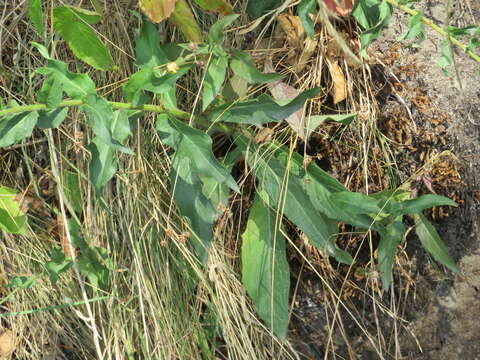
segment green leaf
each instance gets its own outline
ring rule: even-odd
[[[90,125],[93,131],[98,138],[98,140],[113,148],[128,154],[134,154],[131,150],[122,145],[118,140],[113,137],[112,130],[112,124],[114,121],[114,114],[111,105],[103,98],[91,95],[86,98],[81,108],[86,114]]]
[[[381,238],[378,248],[378,266],[380,271],[383,288],[384,290],[388,290],[392,279],[392,272],[393,260],[397,251],[397,246],[402,240],[405,233],[405,227],[402,221],[401,216],[392,223],[386,226],[386,230],[384,232],[380,232]]]
[[[297,12],[301,20],[303,26],[305,30],[313,41],[315,33],[313,20],[311,19],[310,14],[315,13],[316,9],[316,4],[317,4],[316,0],[301,0],[300,4],[298,5]]]
[[[54,28],[65,40],[68,46],[77,57],[88,64],[100,70],[107,70],[114,69],[116,66],[109,52],[103,43],[99,39],[89,25],[87,25],[79,15],[68,6],[61,6],[53,9],[53,24]]]
[[[67,271],[73,264],[71,258],[65,256],[61,248],[58,247],[53,249],[50,256],[50,260],[44,265],[50,277],[51,283],[55,285],[59,279],[59,275]]]
[[[429,194],[427,195],[423,195],[415,199],[407,200],[393,203],[389,210],[392,216],[396,216],[408,214],[417,214],[422,212],[423,210],[437,206],[458,206],[452,199],[437,195]]]
[[[303,231],[311,242],[315,246],[341,263],[351,264],[353,260],[349,254],[338,247],[335,241],[335,236],[338,232],[338,228],[335,222],[329,219],[317,211],[310,198],[303,188],[302,183],[302,179],[291,172],[286,176],[286,169],[284,165],[269,152],[264,154],[257,149],[257,154],[254,146],[250,143],[250,153],[248,157],[249,165],[255,172],[260,188],[264,190],[269,196],[270,202],[274,208],[282,204],[278,203],[286,191],[284,207],[282,209],[285,216]],[[245,144],[238,144],[246,148]],[[284,188],[288,186],[288,191]]]
[[[309,117],[306,122],[306,134],[308,139],[315,130],[326,121],[332,121],[341,123],[345,125],[349,125],[356,118],[357,114],[333,114],[329,115],[314,115]]]
[[[255,65],[253,59],[249,54],[239,50],[232,50],[232,54],[231,67],[232,71],[237,75],[243,78],[249,82],[254,84],[261,83],[267,83],[283,79],[283,75],[275,73],[263,73],[258,70]]]
[[[202,264],[206,264],[208,257],[208,252],[211,244],[213,233],[213,224],[217,217],[217,211],[210,200],[209,201],[203,192],[202,184],[198,175],[198,171],[195,165],[195,160],[177,151],[174,156],[172,163],[171,182],[174,189],[173,196],[182,216],[184,216],[188,219],[193,235],[192,240],[197,255]]]
[[[253,100],[242,102],[225,104],[214,109],[211,114],[211,120],[215,122],[220,121],[226,122],[250,124],[260,126],[266,123],[282,121],[295,112],[302,108],[307,99],[312,98],[318,94],[319,89],[313,89],[303,92],[284,106],[280,105],[267,95],[263,94]]]
[[[379,37],[384,28],[388,25],[392,12],[392,7],[388,2],[381,0],[357,0],[354,8],[352,14],[357,21],[365,30],[360,36],[361,44],[361,50],[360,52],[363,57],[368,57],[367,50],[368,46],[376,39]]]
[[[149,21],[144,20],[135,41],[135,52],[136,64],[141,67],[152,67],[161,65],[166,63],[169,61],[166,55],[160,46],[160,35],[157,27]]]
[[[427,220],[423,214],[415,214],[414,217],[416,228],[416,233],[425,249],[435,260],[444,265],[454,272],[460,272],[459,268],[456,265],[452,258],[448,255],[448,250],[435,229],[431,223]]]
[[[265,15],[267,12],[277,8],[282,4],[283,0],[264,0],[260,1],[256,0],[249,0],[247,6],[246,11],[248,15],[254,19],[258,18],[261,16]]]
[[[232,24],[239,16],[238,14],[234,14],[224,17],[220,18],[210,29],[208,39],[209,43],[214,44],[222,44],[224,40],[225,32],[225,28]]]
[[[202,104],[202,110],[205,111],[206,109],[212,102],[220,91],[224,82],[227,70],[228,62],[228,58],[225,56],[214,56],[211,60],[206,71],[204,82]]]
[[[34,284],[36,279],[34,277],[20,276],[15,276],[11,278],[11,280],[8,285],[11,288],[27,289],[31,288]]]
[[[153,68],[144,68],[131,76],[129,80],[123,89],[126,98],[136,106],[141,105],[141,91],[144,90],[157,94],[164,94],[171,90],[175,85],[176,81],[186,73],[192,66],[188,65],[186,66],[182,66],[177,72],[173,74],[163,70],[161,72],[157,71]]]
[[[38,96],[38,102],[46,104],[50,108],[55,108],[59,105],[62,100],[63,96],[63,84],[59,76],[53,76],[45,80],[43,84]]]
[[[21,209],[19,203],[16,199],[17,194],[15,190],[2,186],[0,189],[0,228],[10,233],[16,234],[20,234],[27,235],[27,218]]]
[[[235,191],[239,193],[239,188],[235,181],[224,166],[214,157],[212,150],[212,139],[206,134],[162,113],[157,119],[157,129],[160,133],[160,137],[165,144],[176,149],[176,156],[183,158],[187,158],[192,160],[192,164],[199,176],[212,177],[220,183],[225,184]]]
[[[448,69],[449,66],[453,64],[453,57],[454,55],[451,46],[450,41],[446,40],[442,42],[441,51],[441,56],[437,61],[437,63],[442,70],[447,76],[451,76],[451,74],[449,70]]]
[[[423,17],[424,17],[422,13],[419,12],[415,15],[409,17],[408,26],[408,31],[397,38],[397,41],[400,41],[410,39],[416,39],[413,45],[414,47],[418,47],[421,42],[425,39],[424,28],[424,24],[422,21]]]
[[[44,35],[44,28],[42,8],[41,6],[42,0],[29,0],[28,5],[28,14],[30,22],[33,24],[36,30],[41,37],[45,36]]]
[[[231,5],[229,4],[227,0],[193,0],[196,4],[205,10],[219,13],[223,15],[229,15],[233,13],[233,9]]]
[[[31,112],[26,112],[14,115],[8,117],[0,118],[0,147],[4,147],[12,145],[19,142],[28,137],[31,136],[33,129],[37,123],[38,115],[39,114],[35,111]]]
[[[176,25],[188,41],[198,43],[203,42],[203,37],[202,32],[186,0],[177,0],[176,5],[174,12],[170,15],[170,21],[175,25]]]
[[[265,321],[276,336],[282,340],[286,337],[288,325],[290,278],[289,266],[286,256],[286,246],[284,237],[277,227],[276,222],[276,213],[262,199],[268,198],[265,193],[262,198],[257,193],[248,218],[246,229],[242,236],[243,241],[241,250],[242,262],[242,281],[255,306],[257,312],[261,319]]]
[[[90,180],[94,186],[97,194],[101,194],[105,185],[112,179],[116,172],[118,167],[117,162],[115,149],[99,139],[100,138],[94,138],[88,147],[91,153],[91,160],[89,164],[89,174]],[[131,131],[128,117],[126,112],[121,110],[113,113],[112,120],[110,124],[110,131],[114,139],[120,143],[122,143],[131,133]]]
[[[57,108],[53,110],[47,111],[40,111],[37,125],[42,129],[57,128],[59,127],[66,117],[68,112],[68,107],[61,108]]]

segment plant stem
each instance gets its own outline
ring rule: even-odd
[[[466,45],[457,39],[452,36],[445,30],[440,27],[424,16],[422,16],[422,22],[436,31],[453,44],[457,46],[467,53],[470,57],[480,64],[480,57],[472,51],[467,49],[467,45]],[[398,8],[412,16],[417,16],[420,12],[416,10],[410,8],[404,5],[399,4],[397,0],[384,0],[393,6]]]

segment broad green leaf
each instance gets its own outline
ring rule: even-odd
[[[390,208],[390,213],[394,216],[409,214],[417,214],[422,212],[423,210],[437,206],[458,206],[452,199],[437,195],[429,194],[427,195],[423,195],[415,199],[407,200],[393,203]]]
[[[252,299],[259,317],[266,322],[275,335],[282,340],[286,337],[288,325],[290,278],[289,265],[287,261],[285,239],[276,224],[276,215],[268,203],[261,200],[269,197],[264,194],[263,198],[257,193],[248,218],[246,229],[242,236],[243,241],[241,250],[242,262],[242,281],[249,295]]]
[[[303,92],[284,106],[279,105],[270,97],[264,94],[261,95],[255,99],[243,102],[231,103],[226,104],[213,109],[211,116],[211,120],[215,122],[220,121],[226,122],[250,124],[260,126],[266,123],[282,121],[302,107],[307,99],[312,98],[319,93],[319,89],[312,89]]]
[[[43,83],[38,96],[38,102],[45,104],[50,108],[55,108],[59,105],[63,98],[63,84],[59,76],[52,76],[45,80]]]
[[[233,50],[232,53],[231,68],[234,73],[239,76],[243,78],[249,82],[254,84],[261,83],[266,83],[276,81],[282,79],[284,76],[276,73],[263,73],[258,70],[255,65],[253,59],[249,54],[239,50]]]
[[[67,6],[70,11],[80,20],[83,21],[88,24],[93,25],[98,23],[102,20],[103,16],[103,10],[100,5],[100,11],[97,10],[99,6],[96,6],[96,11],[92,11],[78,7],[72,6]]]
[[[311,19],[310,14],[316,13],[317,1],[315,0],[301,0],[300,4],[298,5],[297,12],[301,20],[303,26],[306,32],[310,37],[313,41],[315,33],[313,20]]]
[[[45,36],[44,35],[44,28],[42,6],[41,7],[42,0],[29,0],[28,5],[28,14],[30,22],[33,24],[36,30],[41,37]]]
[[[37,126],[42,129],[58,128],[63,121],[66,117],[68,112],[68,107],[61,108],[57,108],[53,110],[45,111],[40,111]]]
[[[244,98],[248,95],[248,84],[246,80],[242,78],[237,75],[233,75],[228,81],[223,88],[222,95],[227,101],[231,101]]]
[[[277,159],[270,154],[255,153],[255,147],[251,143],[250,148],[250,153],[248,157],[249,165],[254,171],[259,183],[259,187],[267,193],[271,203],[276,209],[280,204],[279,202],[283,193],[286,192],[285,197],[285,203],[282,209],[286,217],[304,232],[312,244],[341,263],[351,264],[353,260],[349,254],[338,247],[335,241],[336,234],[338,233],[338,228],[335,222],[329,219],[319,212],[312,203],[310,198],[304,190],[302,184],[302,179],[290,172],[287,178],[285,166]],[[238,144],[246,148],[246,144]]]
[[[360,193],[347,191],[337,192],[332,196],[333,201],[340,206],[346,207],[354,213],[361,214],[379,213],[381,210],[378,204],[378,200],[377,200],[366,195]]]
[[[397,251],[397,246],[402,240],[405,233],[405,227],[402,221],[401,216],[392,223],[386,226],[385,232],[380,232],[381,239],[378,248],[378,265],[380,272],[383,288],[384,290],[388,290],[392,279],[392,272],[393,260]]]
[[[195,161],[177,151],[174,156],[172,163],[171,182],[173,189],[173,196],[182,216],[186,217],[194,234],[191,238],[198,257],[202,264],[206,264],[208,257],[208,253],[211,243],[213,235],[213,224],[217,216],[217,211],[210,200],[209,201],[202,191],[202,184],[195,168]]]
[[[332,121],[341,123],[345,125],[349,125],[356,117],[356,114],[334,114],[330,115],[315,115],[311,116],[307,119],[305,123],[306,131],[306,138],[308,139],[315,130],[326,121]]]
[[[132,75],[126,85],[124,86],[123,91],[127,100],[131,102],[136,106],[141,105],[141,91],[144,90],[157,94],[164,94],[174,88],[176,81],[186,73],[192,67],[189,65],[187,66],[183,66],[174,74],[166,72],[165,70],[157,71],[152,68],[144,68],[138,72]]]
[[[161,65],[166,63],[169,61],[166,55],[160,46],[160,36],[158,28],[150,22],[145,20],[143,21],[137,37],[135,41],[135,48],[136,64],[141,67],[152,67]]]
[[[62,186],[64,194],[67,200],[72,207],[76,214],[79,216],[83,213],[83,209],[82,190],[80,184],[79,174],[71,171],[62,171],[61,175],[62,181]]]
[[[27,216],[23,212],[20,207],[19,201],[16,199],[17,195],[16,191],[7,187],[2,186],[0,189],[0,228],[10,233],[27,235]]]
[[[282,4],[283,0],[264,0],[260,1],[256,0],[248,0],[247,8],[246,11],[250,17],[254,19],[258,18],[266,14],[267,12],[277,8]]]
[[[175,6],[178,0],[139,0],[138,2],[140,8],[151,21],[158,23],[170,17],[175,9]]]
[[[99,39],[93,30],[68,6],[61,6],[53,9],[53,24],[54,28],[65,40],[68,46],[77,57],[88,64],[100,70],[107,70],[114,69],[116,66],[109,52],[103,43]]]
[[[210,11],[216,12],[223,15],[229,15],[233,13],[233,9],[232,7],[227,0],[193,0],[196,4],[205,10]]]
[[[91,95],[86,98],[81,108],[86,114],[90,125],[93,131],[98,138],[98,140],[113,148],[128,154],[132,154],[132,151],[124,146],[112,136],[112,124],[114,120],[114,114],[111,105],[103,98]]]
[[[368,57],[367,48],[373,41],[379,37],[384,28],[388,25],[392,12],[392,7],[388,2],[381,0],[357,0],[355,7],[352,12],[352,14],[357,21],[364,29],[360,36],[361,44],[361,50],[360,52],[363,57]]]
[[[187,158],[192,161],[192,165],[196,170],[198,176],[212,177],[220,183],[225,184],[238,193],[239,189],[235,181],[224,166],[214,157],[212,150],[212,139],[206,134],[164,114],[159,116],[157,122],[157,129],[160,133],[160,137],[165,144],[176,149],[176,156],[180,158]]]
[[[188,41],[198,43],[203,42],[203,37],[202,32],[186,0],[177,0],[176,6],[174,11],[171,15],[170,20],[174,25],[176,25]]]
[[[234,14],[224,17],[220,18],[210,29],[208,39],[211,44],[222,44],[224,40],[225,32],[225,28],[232,24],[238,17],[239,15],[238,14]]]
[[[88,147],[91,153],[91,160],[89,164],[89,177],[97,193],[101,194],[104,187],[115,174],[117,170],[117,162],[115,149],[99,139],[100,138],[94,138]],[[131,133],[130,124],[126,111],[115,111],[112,116],[112,120],[109,125],[113,139],[119,143],[123,143]]]
[[[205,111],[206,109],[212,102],[220,91],[224,82],[227,70],[228,62],[228,58],[225,56],[215,56],[210,61],[206,72],[204,80],[202,104],[202,110]]]
[[[0,118],[0,147],[4,147],[12,145],[19,142],[27,137],[31,136],[33,129],[37,123],[38,114],[35,110],[34,112],[26,112],[2,118]]]
[[[67,271],[73,264],[72,259],[68,257],[67,258],[61,248],[58,247],[53,249],[50,256],[50,260],[44,265],[49,275],[52,284],[56,284],[59,278],[59,275]]]
[[[460,271],[453,260],[448,253],[448,250],[435,229],[431,223],[427,220],[423,214],[415,214],[414,216],[416,233],[425,249],[435,260],[444,265],[456,273]]]

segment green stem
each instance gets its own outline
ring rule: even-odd
[[[472,51],[467,49],[467,45],[466,45],[457,39],[452,36],[445,30],[440,27],[424,16],[422,16],[422,22],[436,31],[453,44],[457,46],[467,53],[470,57],[480,64],[480,57]],[[384,0],[393,6],[398,8],[412,16],[417,16],[420,12],[416,10],[410,8],[404,5],[399,4],[397,0]]]

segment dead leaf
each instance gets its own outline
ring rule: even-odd
[[[333,87],[333,99],[334,105],[346,99],[347,95],[346,86],[346,82],[344,74],[342,69],[339,65],[337,61],[328,60],[327,62],[332,79]]]
[[[158,23],[170,17],[174,10],[175,10],[176,0],[139,0],[139,7],[152,22]]]
[[[355,2],[355,0],[324,0],[326,5],[330,10],[336,14],[343,16],[346,16],[350,14],[354,6]]]
[[[0,360],[5,360],[10,359],[10,358],[13,353],[15,349],[15,337],[14,333],[10,330],[5,330],[0,336]]]
[[[255,135],[254,139],[254,143],[256,144],[260,144],[270,140],[272,137],[274,133],[274,130],[270,128],[263,128]]]
[[[306,65],[314,53],[317,47],[318,42],[319,41],[310,39],[311,38],[307,36],[304,42],[302,51],[299,58],[297,62],[294,66],[294,71],[297,73],[304,69]]]
[[[268,84],[269,89],[274,99],[278,102],[285,103],[291,100],[300,94],[300,91],[291,86],[280,81],[277,81],[272,83]],[[297,111],[285,119],[295,133],[297,133],[302,140],[305,140],[305,127],[304,123],[305,119],[303,108]],[[273,71],[273,67],[270,62],[266,62],[264,71],[269,72]]]
[[[278,24],[279,22],[280,27],[286,35],[287,41],[292,48],[299,49],[302,47],[304,36],[305,38],[305,32],[303,26],[299,17],[291,15],[285,14],[280,14],[277,18]]]

